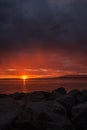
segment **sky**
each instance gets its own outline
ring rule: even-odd
[[[45,76],[57,76],[71,74],[87,74],[87,0],[32,0],[0,0],[0,77],[8,76],[26,75],[30,75],[31,77],[38,76],[36,77]]]

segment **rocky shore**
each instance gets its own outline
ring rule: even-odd
[[[77,90],[73,90],[67,93],[65,89],[63,88],[59,88],[51,92],[47,92],[39,91],[31,93],[16,93],[8,95],[2,94],[0,94],[0,130],[87,130],[87,90],[80,91],[76,89]]]

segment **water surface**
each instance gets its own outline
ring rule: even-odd
[[[79,90],[87,89],[87,80],[82,80],[80,79],[76,80],[70,79],[72,80],[68,79],[27,79],[24,84],[24,81],[21,79],[2,79],[4,80],[0,80],[0,93],[10,94],[12,93],[19,92],[23,92],[28,93],[26,92],[41,91],[52,91],[52,90],[60,87],[64,87],[67,91],[70,91],[72,89],[81,89]]]

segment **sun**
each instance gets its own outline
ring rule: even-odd
[[[24,75],[20,77],[24,80],[25,80],[29,77],[26,75]]]
[[[26,86],[26,79],[30,78],[26,75],[23,75],[20,77],[23,81],[23,86]]]

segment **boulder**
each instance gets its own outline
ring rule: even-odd
[[[5,98],[9,96],[5,94],[4,94],[0,94],[0,99],[3,98]]]
[[[86,102],[87,100],[87,89],[86,89],[82,91],[83,96]]]
[[[81,92],[77,89],[75,89],[71,90],[68,94],[68,95],[72,95],[73,96],[79,94]]]
[[[47,100],[48,97],[50,93],[48,92],[36,91],[37,92],[29,93],[25,96],[25,100],[32,102],[36,102],[40,101]]]
[[[65,88],[61,87],[51,92],[57,92],[62,94],[66,94],[66,92]]]
[[[76,100],[74,96],[68,95],[66,95],[62,97],[55,100],[58,102],[66,108],[67,112],[71,112],[72,107],[76,105]]]
[[[54,100],[63,96],[66,95],[66,90],[62,87],[60,88],[59,88],[55,90],[53,90],[49,96],[49,100]]]
[[[23,105],[23,102],[19,102],[13,99],[9,98],[2,98],[4,99],[0,99],[0,130],[4,130],[6,128],[7,129],[16,118],[20,112],[21,109]]]
[[[13,93],[15,94],[11,94],[8,96],[14,99],[19,100],[25,99],[24,98],[26,94],[24,93]]]
[[[58,102],[64,106],[65,106],[66,110],[71,111],[72,107],[77,105],[78,104],[85,102],[85,97],[84,99],[83,93],[78,90],[73,90],[71,91],[66,95],[56,99],[57,101]]]
[[[23,124],[27,124],[27,127],[30,127],[31,125],[31,129],[44,130],[74,130],[74,128],[72,124],[68,118],[67,115],[65,108],[60,104],[55,101],[42,101],[40,102],[28,102],[28,103],[25,108],[24,110],[17,119],[14,123],[12,130],[14,130],[14,126],[16,126],[16,128],[22,125],[22,123],[25,127],[25,125]],[[24,130],[29,130],[26,128],[26,126]]]
[[[77,104],[84,102],[85,102],[85,96],[84,98],[83,93],[76,89],[75,89],[71,91],[67,94],[74,97],[76,101],[76,105]]]
[[[78,104],[78,105],[73,107],[72,110],[72,120],[74,125],[76,129],[77,130],[81,129],[82,130],[87,130],[87,102],[84,103],[80,104]]]

